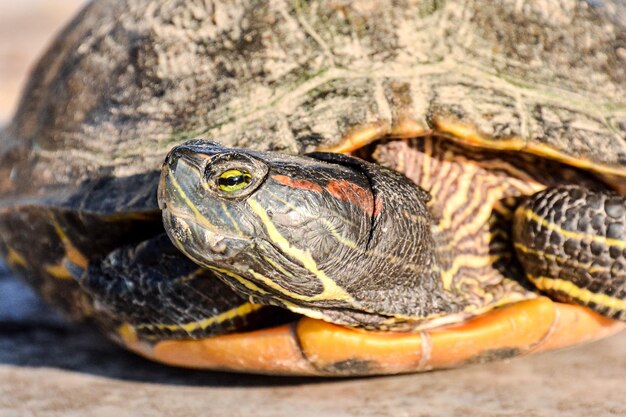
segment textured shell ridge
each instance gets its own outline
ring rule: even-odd
[[[475,144],[548,154],[549,149],[584,164],[622,177],[626,160],[626,80],[622,8],[614,2],[539,1],[531,3],[503,1],[496,8],[488,1],[454,2],[395,1],[384,7],[374,2],[224,1],[152,2],[136,0],[128,2],[92,2],[65,30],[36,67],[13,123],[8,127],[2,150],[2,171],[13,178],[0,192],[38,194],[45,189],[61,186],[75,187],[90,178],[130,176],[158,169],[168,149],[191,137],[210,137],[228,146],[300,153],[333,146],[362,126],[370,126],[379,137],[408,133],[441,133],[465,142],[475,136]]]

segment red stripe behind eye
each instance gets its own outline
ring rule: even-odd
[[[373,217],[375,217],[379,215],[382,211],[383,207],[383,202],[381,198],[377,197],[375,199],[375,204],[374,208]]]
[[[373,215],[374,206],[372,196],[369,191],[355,184],[345,180],[332,180],[327,184],[326,188],[331,195],[340,200],[349,202],[354,205],[361,208],[363,212],[371,216]]]
[[[371,216],[377,216],[382,211],[382,201],[377,198],[374,202],[371,193],[367,190],[357,185],[346,180],[330,180],[325,188],[332,196],[340,200],[348,202],[360,208],[365,213]],[[293,188],[316,192],[323,192],[323,188],[318,184],[308,180],[300,179],[294,179],[284,175],[273,175],[272,179],[281,184],[288,187]]]
[[[309,191],[321,192],[323,191],[322,187],[315,183],[311,181],[299,179],[293,179],[287,176],[281,175],[273,175],[272,179],[283,185],[293,188],[301,189]]]

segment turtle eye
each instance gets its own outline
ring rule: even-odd
[[[218,188],[223,191],[229,193],[237,191],[245,188],[250,185],[252,179],[252,175],[248,171],[240,169],[229,169],[220,174],[216,181]]]
[[[255,191],[263,182],[269,171],[269,166],[264,162],[248,155],[243,151],[239,152],[235,150],[229,152],[218,154],[212,157],[205,167],[203,178],[203,186],[209,191],[217,194],[220,198],[237,199],[245,198]]]

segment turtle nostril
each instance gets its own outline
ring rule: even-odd
[[[206,246],[212,253],[220,255],[225,253],[228,249],[226,239],[222,236],[217,235],[213,233],[207,232],[205,235],[205,240],[207,244]]]
[[[217,242],[213,245],[210,248],[211,251],[216,254],[222,254],[226,253],[227,249],[228,249],[225,241],[223,240]]]

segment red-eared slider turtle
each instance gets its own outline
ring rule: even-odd
[[[174,365],[268,373],[326,375],[399,373],[455,366],[557,348],[600,338],[621,329],[626,315],[626,58],[624,7],[611,1],[528,2],[450,1],[381,3],[365,1],[255,2],[135,1],[92,1],[54,43],[34,71],[14,119],[3,132],[0,153],[0,244],[6,262],[38,289],[42,296],[74,317],[92,320],[116,341],[149,358]]]

